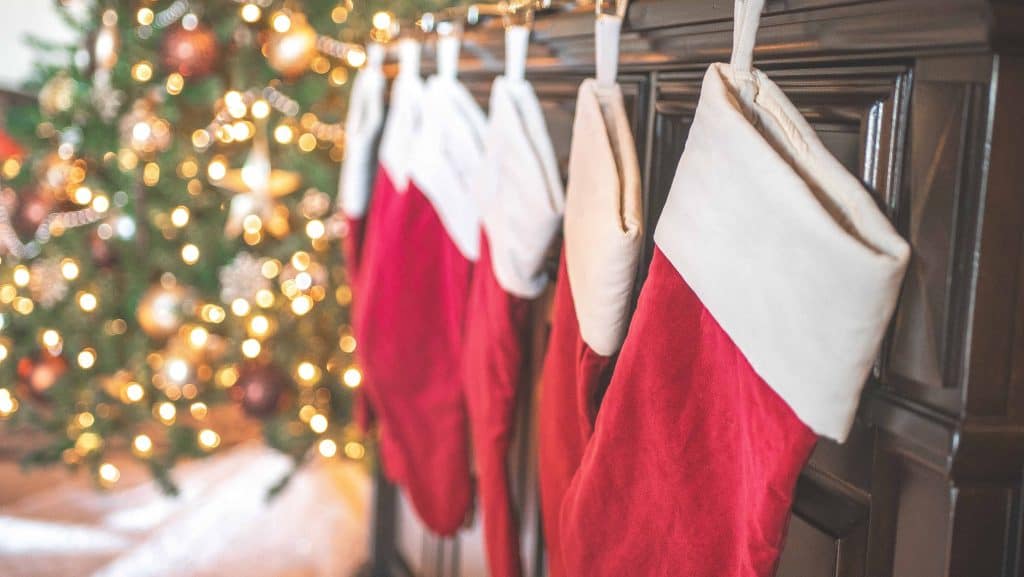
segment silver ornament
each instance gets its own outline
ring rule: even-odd
[[[258,291],[271,288],[270,280],[262,275],[262,262],[247,252],[240,252],[231,263],[221,268],[219,274],[221,289],[220,293],[221,299],[226,305],[237,299],[252,301]]]

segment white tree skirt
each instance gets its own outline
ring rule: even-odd
[[[363,468],[351,463],[318,460],[304,467],[277,498],[267,501],[267,491],[290,469],[289,459],[259,444],[246,444],[210,458],[181,465],[173,475],[182,493],[177,497],[165,497],[140,468],[122,465],[121,489],[99,493],[80,479],[67,479],[0,507],[0,575],[7,577],[218,577],[226,576],[267,577],[343,577],[352,575],[368,556],[371,481]],[[7,483],[14,487],[14,480],[0,478],[0,495]]]

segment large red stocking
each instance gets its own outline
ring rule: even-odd
[[[605,575],[728,577],[771,575],[787,519],[790,498],[797,476],[817,438],[754,370],[660,251],[656,251],[634,320],[598,421],[596,435],[564,507],[563,548],[570,574]]]
[[[832,157],[797,110],[765,75],[749,67],[749,52],[758,12],[739,19],[738,57],[731,65],[715,64],[708,70],[683,156],[655,234],[656,249],[636,312],[582,462],[561,508],[562,552],[570,575],[605,576],[769,577],[774,571],[783,542],[796,480],[819,435],[842,441],[851,429],[859,398],[895,304],[909,251],[861,183]]]

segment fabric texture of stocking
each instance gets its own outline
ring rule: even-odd
[[[392,230],[388,224],[399,205],[397,201],[408,187],[413,145],[420,129],[424,87],[420,74],[420,44],[410,39],[403,39],[399,44],[399,72],[392,85],[389,109],[381,138],[378,156],[379,162],[367,213],[363,220],[365,231],[359,236],[362,240],[353,279],[353,293],[352,324],[357,343],[356,358],[363,372],[363,384],[356,395],[355,413],[356,421],[366,431],[375,423],[375,398],[374,373],[376,357],[366,354],[365,341],[372,333],[372,318],[367,318],[365,311],[380,306],[375,296],[382,281],[380,272],[391,267],[390,252],[396,249],[392,236],[400,235],[401,231]],[[387,425],[377,422],[379,444],[384,472],[392,481],[399,482],[405,475],[400,469],[402,463]],[[359,234],[354,228],[349,235]]]
[[[580,461],[627,326],[640,254],[642,223],[639,170],[633,138],[620,88],[615,84],[603,86],[594,80],[585,80],[579,90],[573,133],[566,198],[565,239],[557,283],[550,338],[541,380],[539,468],[543,526],[549,555],[549,573],[554,577],[582,574],[567,572],[562,562],[561,532],[558,517],[563,496]]]
[[[461,371],[461,353],[472,270],[479,251],[479,220],[472,190],[483,153],[484,114],[463,85],[450,74],[430,77],[423,92],[421,124],[412,149],[408,187],[403,190],[390,174],[381,181],[395,189],[385,196],[387,209],[371,223],[375,269],[366,272],[361,294],[359,347],[370,371],[373,406],[389,444],[384,459],[426,526],[439,535],[452,535],[464,522],[471,505],[473,491],[470,473],[468,426]],[[388,157],[381,156],[387,170]]]
[[[555,156],[541,108],[529,82],[498,77],[492,86],[486,142],[486,154],[480,179],[479,200],[482,217],[480,258],[474,270],[465,337],[465,347],[462,367],[471,428],[488,563],[491,577],[519,577],[522,573],[518,535],[519,529],[512,498],[508,466],[508,452],[512,437],[522,375],[532,300],[539,296],[550,280],[544,263],[562,222],[564,194]]]
[[[378,44],[372,44],[367,48],[368,63],[357,75],[350,94],[349,108],[345,124],[346,150],[339,181],[339,206],[348,228],[344,241],[346,268],[350,283],[358,283],[365,229],[365,220],[375,173],[376,146],[384,119],[384,96],[385,80],[382,69],[384,47]]]

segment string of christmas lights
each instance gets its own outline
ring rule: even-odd
[[[39,442],[25,457],[28,464],[60,462],[89,471],[100,487],[114,486],[121,474],[108,456],[123,450],[148,463],[159,481],[172,491],[171,468],[178,459],[207,455],[230,443],[236,413],[262,422],[265,440],[301,463],[311,451],[328,458],[365,459],[368,447],[349,423],[351,391],[361,385],[362,375],[352,356],[358,345],[346,320],[351,296],[336,240],[346,232],[331,212],[338,163],[344,154],[343,118],[349,75],[365,62],[365,52],[354,40],[370,38],[375,13],[398,9],[412,15],[437,6],[426,2],[367,2],[358,9],[336,0],[267,0],[95,3],[81,26],[81,40],[69,67],[38,69],[39,106],[11,112],[8,130],[28,149],[22,157],[1,159],[0,174],[16,193],[0,210],[0,427],[37,431]]]

